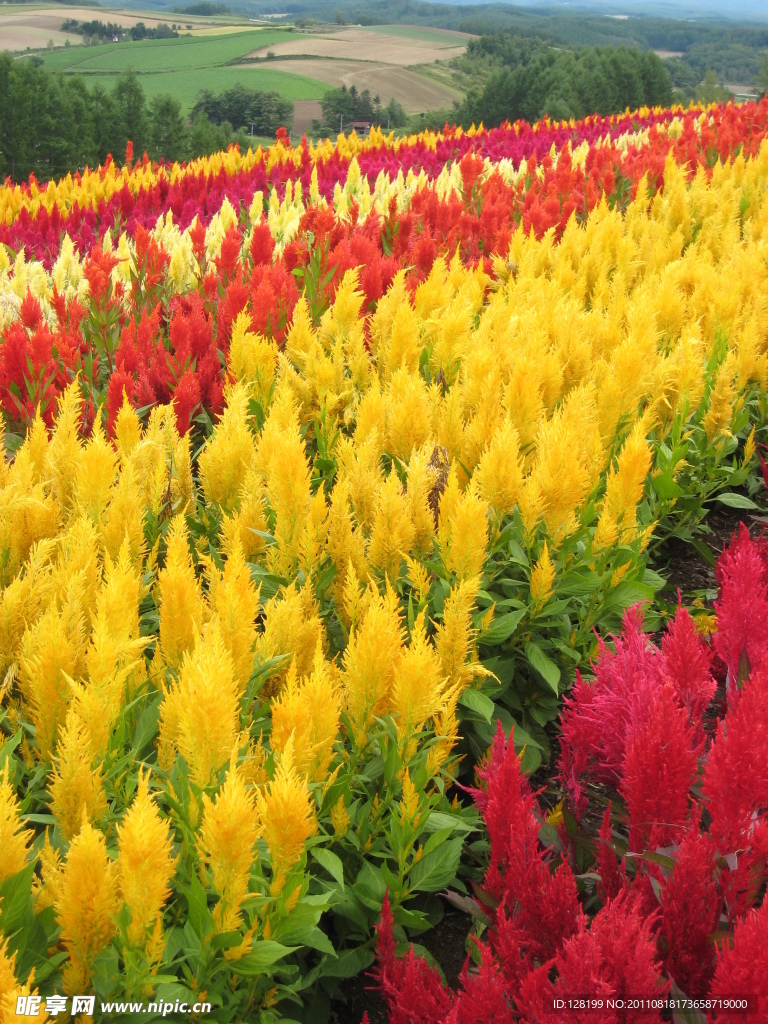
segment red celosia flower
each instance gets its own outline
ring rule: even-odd
[[[177,383],[173,392],[173,401],[179,434],[184,435],[188,432],[192,414],[200,404],[200,386],[192,369],[188,368]]]
[[[664,686],[653,699],[647,714],[634,729],[629,740],[622,773],[621,793],[626,802],[630,821],[629,844],[631,850],[640,851],[679,842],[689,811],[689,790],[697,771],[697,760],[693,745],[693,733],[678,705],[671,687]]]
[[[736,923],[732,948],[723,947],[718,962],[715,976],[709,995],[713,998],[751,997],[751,1013],[746,1018],[743,1012],[717,1011],[717,1024],[732,1024],[746,1020],[761,1024],[768,1022],[768,900],[764,900],[760,909],[749,913],[744,920]]]
[[[512,1024],[513,1016],[504,979],[487,946],[481,945],[481,964],[479,970],[470,974],[466,964],[461,977],[463,989],[456,1003],[454,1012],[450,1018],[451,1024],[478,1024]]]
[[[422,959],[414,954],[412,947],[404,957],[397,957],[393,931],[394,921],[388,899],[385,895],[380,921],[377,927],[377,948],[378,962],[371,973],[389,1005],[389,1024],[433,1024],[444,1019],[453,1007],[453,994],[444,986],[439,973]]]
[[[697,631],[693,620],[687,610],[680,605],[674,618],[668,625],[661,642],[662,658],[660,669],[672,685],[681,707],[685,710],[687,720],[694,728],[696,740],[700,741],[704,739],[703,714],[711,702],[716,690],[716,683],[710,670],[711,656],[710,650]]]
[[[222,241],[220,253],[217,262],[217,269],[222,280],[227,281],[235,272],[238,265],[242,243],[242,236],[237,227],[233,224],[226,232]]]
[[[594,681],[586,684],[578,672],[576,683],[561,715],[561,774],[578,811],[585,805],[583,779],[590,775],[599,781],[617,788],[622,777],[627,743],[632,731],[643,719],[659,685],[656,661],[659,652],[650,645],[642,629],[642,615],[637,607],[625,614],[622,635],[615,639],[615,653],[610,651],[601,639]]]
[[[101,305],[109,289],[111,272],[118,263],[117,257],[111,253],[105,253],[101,246],[95,246],[88,254],[85,265],[84,274],[89,283],[89,287],[91,303],[97,307]]]
[[[627,894],[621,894],[602,908],[587,927],[586,919],[582,919],[578,934],[566,940],[553,962],[558,975],[554,988],[555,996],[567,997],[584,996],[657,998],[665,995],[669,985],[664,982],[656,957],[656,946],[651,919],[642,920],[637,913],[633,902]],[[660,1014],[650,1014],[644,1009],[620,1011],[621,1021],[641,1023],[660,1018]],[[597,1017],[590,1012],[562,1018],[575,1021],[618,1020],[619,1014]]]
[[[38,299],[28,290],[21,304],[19,311],[19,318],[24,326],[33,331],[38,328],[42,320],[42,310]]]
[[[714,972],[715,960],[712,936],[718,926],[723,899],[719,893],[715,871],[715,850],[708,836],[700,834],[696,828],[686,835],[677,853],[675,866],[662,888],[660,936],[666,970],[685,994],[693,999],[706,996]]]
[[[768,659],[764,659],[745,684],[736,708],[729,708],[725,718],[719,723],[717,735],[708,755],[702,789],[711,817],[711,832],[722,854],[730,854],[748,847],[756,826],[756,816],[768,807]]]
[[[274,249],[274,241],[269,226],[265,221],[254,226],[250,245],[250,254],[254,265],[271,265]]]
[[[752,540],[746,527],[742,522],[728,547],[718,559],[716,576],[720,589],[720,598],[714,605],[717,616],[717,632],[714,639],[715,649],[728,667],[732,694],[736,696],[736,684],[748,675],[750,670],[757,666],[768,649],[768,560],[765,543]]]
[[[611,806],[610,801],[602,820],[596,852],[596,870],[600,877],[598,888],[603,901],[614,899],[622,890],[626,888],[628,883],[623,861],[618,858],[613,848],[613,836],[611,826]]]

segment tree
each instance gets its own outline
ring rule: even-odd
[[[188,143],[187,132],[181,113],[181,104],[168,94],[161,94],[154,97],[149,105],[149,156],[154,160],[164,159],[171,161],[179,161],[185,158]]]
[[[113,87],[112,94],[116,107],[118,124],[123,147],[129,139],[133,144],[135,154],[139,157],[149,146],[148,119],[145,95],[134,70],[129,67],[120,77]]]
[[[763,57],[760,70],[756,84],[760,95],[763,96],[768,94],[768,55]]]

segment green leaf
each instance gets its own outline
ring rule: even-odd
[[[341,860],[334,852],[322,847],[318,847],[313,850],[313,856],[317,861],[339,884],[343,888],[344,884],[343,871],[343,865]]]
[[[490,627],[480,638],[480,643],[486,645],[495,645],[504,643],[512,636],[520,623],[529,610],[525,607],[496,617]]]
[[[372,964],[374,957],[372,951],[368,949],[357,947],[339,954],[338,959],[329,961],[324,964],[322,970],[322,975],[326,977],[345,978],[351,978],[365,970]]]
[[[469,709],[484,719],[490,724],[495,710],[494,702],[484,694],[478,690],[469,688],[460,695],[459,704]]]
[[[413,866],[409,875],[409,887],[411,891],[437,892],[445,888],[453,882],[457,873],[463,845],[463,837],[457,837],[445,842]]]
[[[730,508],[748,510],[755,510],[760,507],[747,496],[734,492],[726,492],[715,496],[714,500]]]
[[[536,643],[529,641],[525,646],[525,653],[528,660],[532,667],[539,673],[557,696],[558,693],[558,686],[560,678],[560,670],[556,664],[546,655]]]
[[[232,973],[244,976],[257,976],[281,959],[295,951],[295,947],[289,947],[273,940],[260,940],[255,943],[252,951],[240,959],[232,960],[228,963],[228,968]]]

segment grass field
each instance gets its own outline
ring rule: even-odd
[[[219,92],[238,83],[263,91],[276,91],[289,100],[319,100],[328,88],[326,84],[303,73],[295,74],[286,69],[260,66],[231,66],[230,62],[253,50],[258,45],[267,47],[295,38],[295,34],[281,30],[263,29],[163,40],[149,40],[56,50],[43,56],[50,70],[83,75],[90,85],[98,83],[109,89],[119,75],[130,67],[136,71],[149,101],[160,93],[168,93],[180,101],[184,114],[192,108],[202,87]]]

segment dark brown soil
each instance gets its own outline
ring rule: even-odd
[[[676,592],[678,588],[684,596],[694,591],[715,590],[715,569],[705,560],[692,544],[676,539],[670,539],[654,558],[653,568],[669,578],[667,589]],[[697,540],[706,544],[716,559],[730,541],[740,522],[744,522],[753,534],[760,531],[762,524],[756,523],[753,514],[739,510],[723,507],[711,510],[704,521],[709,532],[698,534]]]

